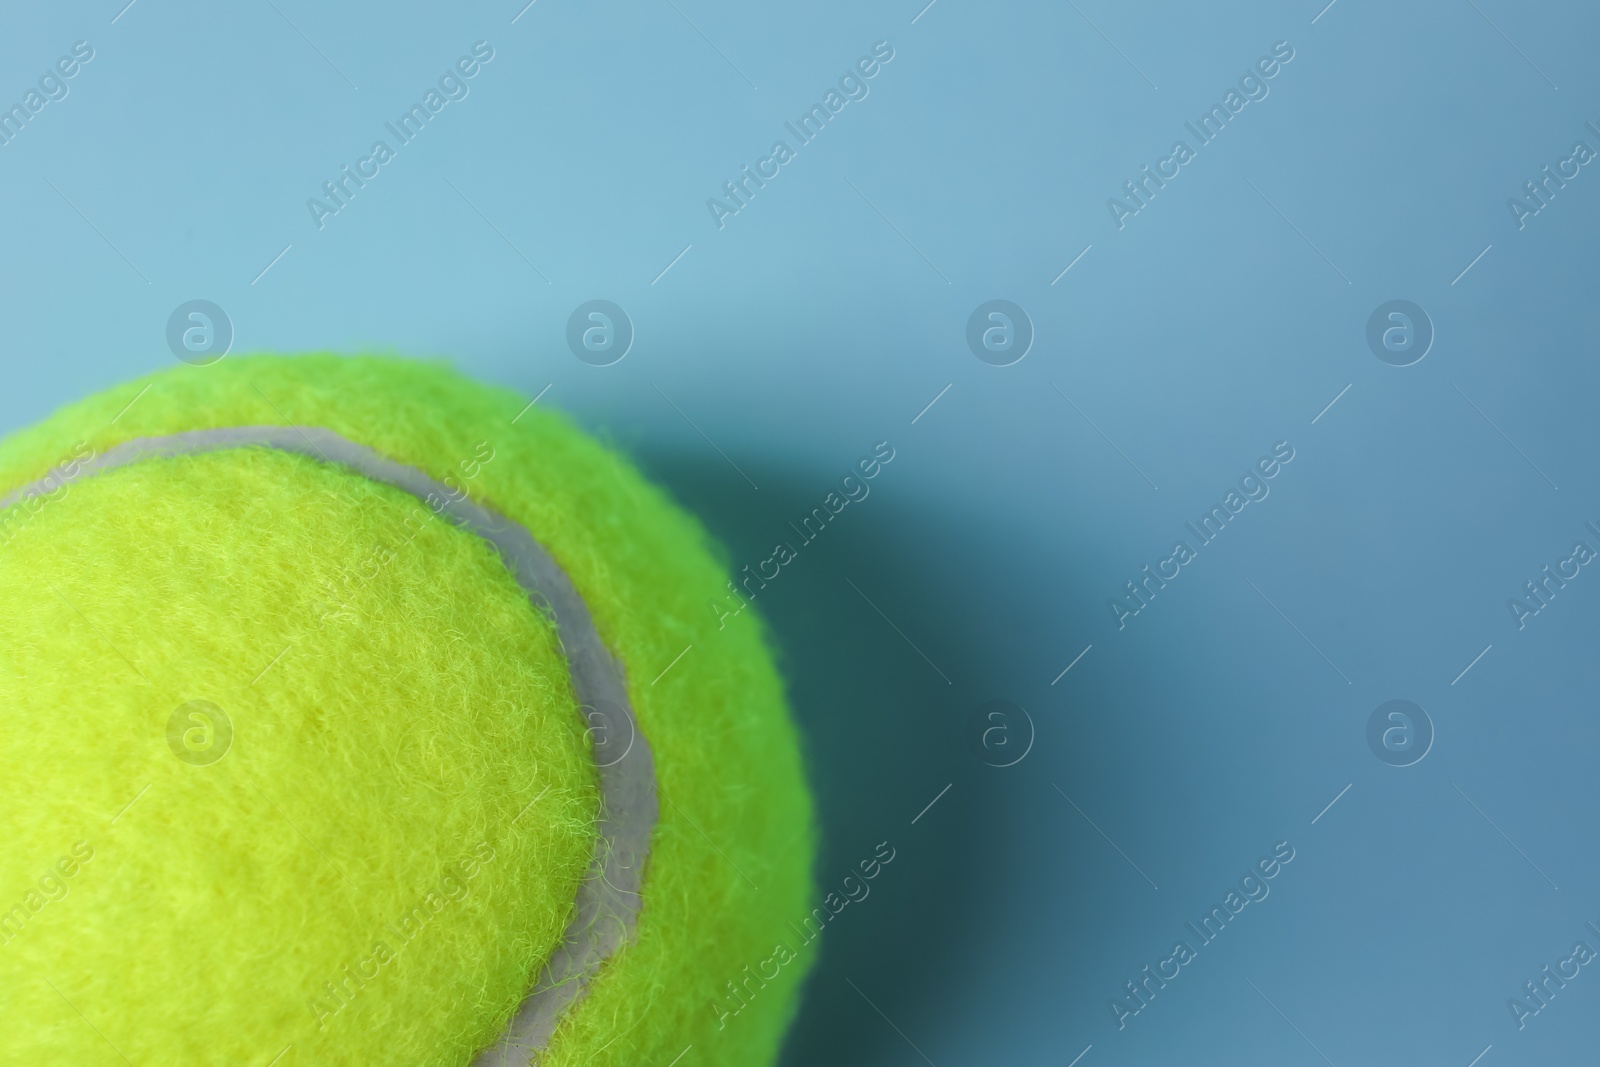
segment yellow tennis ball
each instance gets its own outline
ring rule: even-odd
[[[752,612],[730,624],[705,605],[725,589],[725,570],[701,528],[621,460],[543,408],[428,363],[324,356],[247,358],[165,372],[77,403],[0,444],[0,881],[0,1063],[309,1065],[634,1064],[766,1064],[774,1059],[812,953],[791,928],[811,900],[812,810],[781,682]]]

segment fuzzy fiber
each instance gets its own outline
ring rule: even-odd
[[[495,1039],[559,938],[594,847],[597,781],[557,638],[488,546],[402,493],[313,459],[253,448],[143,462],[82,479],[0,516],[0,1063],[463,1066]],[[722,629],[708,600],[726,595],[723,559],[699,526],[619,458],[543,408],[435,365],[380,357],[234,357],[207,368],[181,366],[83,400],[0,444],[0,494],[132,438],[241,425],[319,425],[421,470],[524,525],[568,573],[625,670],[631,703],[655,754],[661,813],[646,866],[638,931],[564,1018],[540,1067],[667,1063],[693,1044],[683,1067],[772,1063],[811,957],[789,930],[810,909],[814,832],[798,742],[759,620],[746,611]],[[801,954],[760,984],[745,979],[783,941]],[[743,1011],[719,1019],[730,980],[747,989]],[[180,714],[179,706],[198,699],[220,709],[225,723]]]

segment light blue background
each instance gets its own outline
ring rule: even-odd
[[[235,350],[376,349],[452,357],[471,373],[563,408],[634,456],[746,560],[760,559],[874,441],[889,440],[897,459],[760,602],[782,642],[823,815],[825,888],[888,839],[898,858],[831,927],[786,1057],[793,1064],[1302,1064],[1557,1064],[1595,1055],[1600,972],[1588,967],[1520,1032],[1505,1002],[1600,922],[1595,709],[1600,582],[1587,568],[1520,632],[1505,602],[1600,519],[1594,428],[1597,189],[1589,166],[1519,231],[1505,202],[1600,120],[1596,11],[1575,2],[1335,2],[977,4],[955,0],[756,6],[715,0],[359,5],[253,0],[235,5],[113,0],[10,9],[0,20],[0,100],[19,97],[77,39],[96,56],[0,155],[1,430],[19,429],[83,394],[172,363],[164,324],[183,300],[215,300],[235,323]],[[1107,1004],[1281,839],[1297,857],[1197,960],[1120,1032]],[[1122,631],[1106,603],[1281,439],[1296,459]],[[321,231],[304,206],[479,39],[496,58]],[[705,204],[880,39],[896,57],[721,231]],[[1105,203],[1282,39],[1295,59],[1121,231]],[[594,297],[626,308],[638,337],[621,363],[596,369],[566,349],[567,315]],[[1021,304],[1038,332],[1026,359],[997,369],[966,348],[967,314],[993,297]],[[1438,332],[1425,360],[1396,369],[1366,348],[1367,315],[1392,297],[1418,302]],[[1426,708],[1438,738],[1418,765],[1387,767],[1366,746],[1367,716],[1395,697]],[[987,767],[972,743],[979,705],[999,697],[1027,708],[1037,736],[1016,766]]]

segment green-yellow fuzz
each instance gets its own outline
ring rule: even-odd
[[[0,929],[0,1063],[196,1063],[463,1067],[498,1035],[564,931],[595,845],[599,795],[591,751],[556,634],[482,538],[436,518],[415,498],[324,462],[261,448],[139,461],[0,516],[0,919],[20,905],[26,920]],[[660,801],[635,940],[611,959],[559,1027],[540,1065],[666,1063],[692,1043],[693,1064],[761,1065],[773,1061],[810,953],[780,969],[737,1016],[721,1021],[711,1003],[782,942],[811,905],[812,811],[780,680],[752,612],[722,628],[706,601],[724,591],[725,568],[700,527],[618,457],[539,405],[468,381],[437,364],[320,355],[239,358],[163,372],[84,400],[0,444],[0,495],[128,439],[228,426],[322,426],[455,487],[526,527],[573,580],[606,644],[622,662],[634,711],[653,751]],[[220,761],[180,760],[168,738],[174,710],[199,699],[221,708],[234,734]]]

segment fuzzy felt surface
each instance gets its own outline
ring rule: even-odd
[[[54,495],[0,512],[0,858],[0,1063],[242,1063],[370,1064],[463,1066],[495,1037],[559,937],[594,844],[595,775],[556,639],[489,547],[399,492],[311,459],[254,449],[149,461],[75,482]],[[773,1060],[812,954],[792,927],[810,913],[814,830],[797,739],[758,617],[745,611],[722,627],[708,601],[727,598],[724,564],[700,527],[618,457],[545,408],[433,365],[383,357],[235,357],[206,368],[181,366],[82,401],[0,444],[0,493],[132,438],[238,425],[319,425],[421,470],[526,526],[570,576],[626,673],[630,701],[653,750],[661,802],[635,940],[611,960],[558,1029],[541,1065],[666,1063],[692,1045],[684,1064],[763,1065]],[[222,733],[213,705],[233,730],[226,756],[207,763]]]

